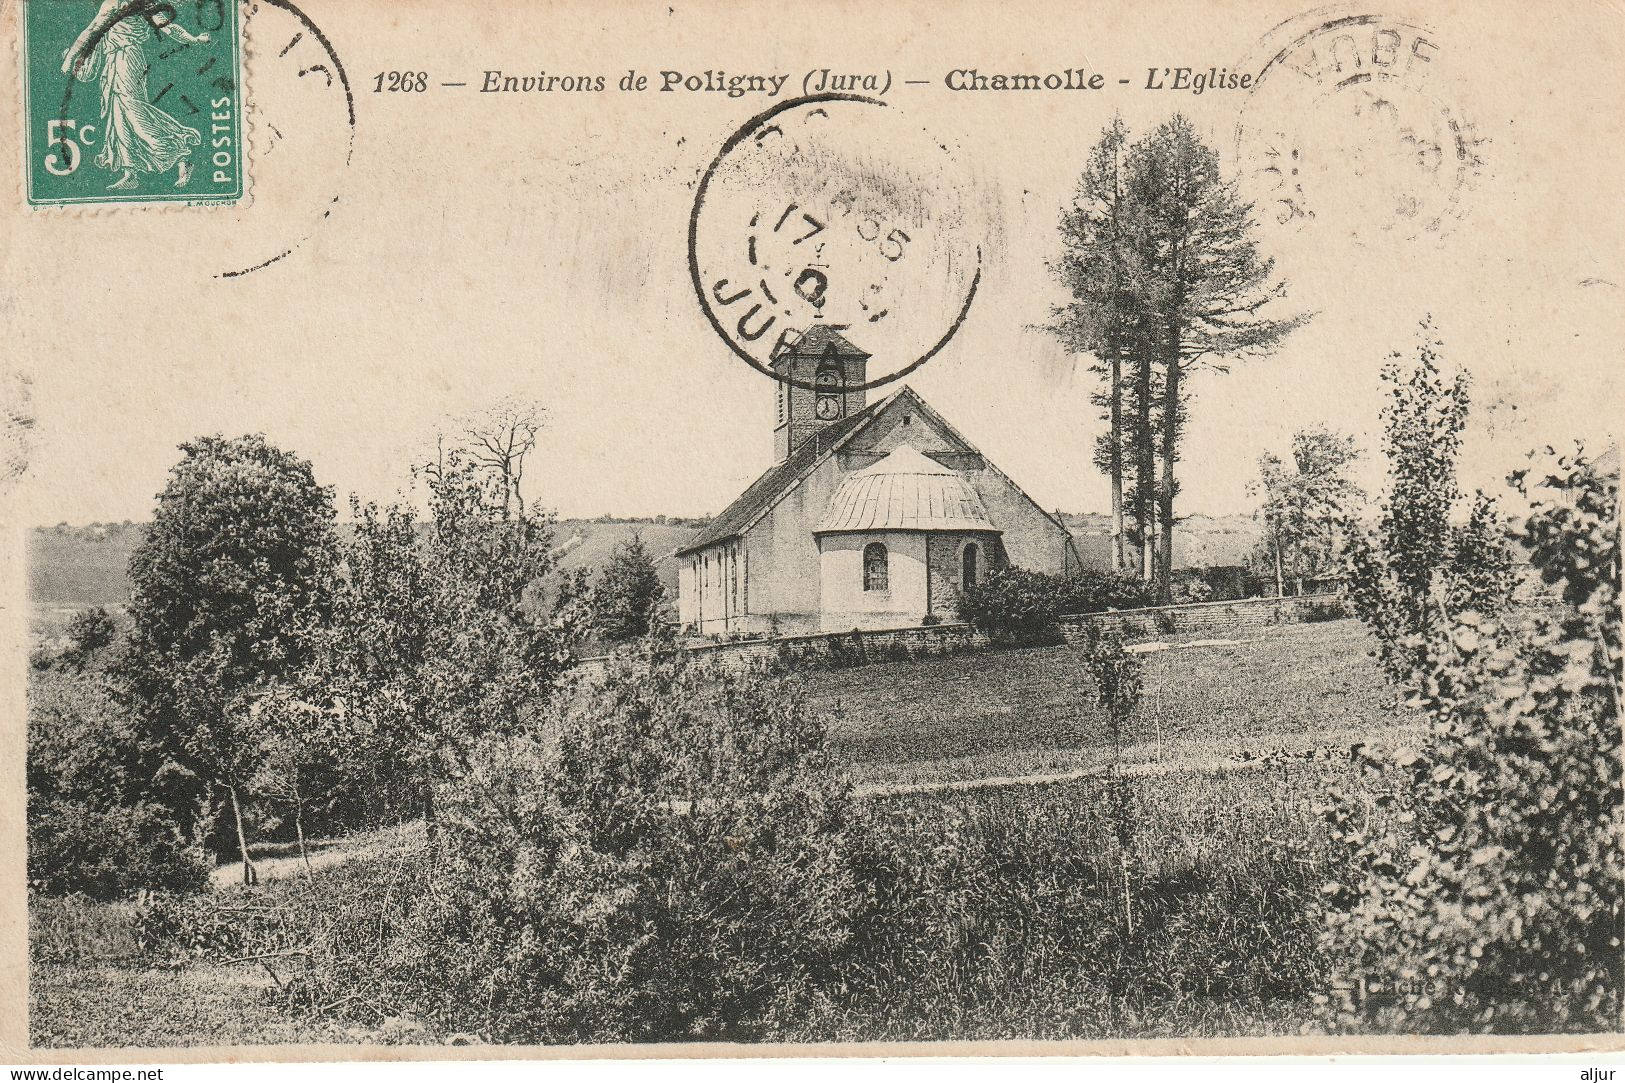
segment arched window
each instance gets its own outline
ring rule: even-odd
[[[969,590],[977,580],[978,564],[978,546],[972,543],[966,545],[962,553],[962,589]]]
[[[885,591],[889,589],[889,567],[887,546],[880,543],[868,543],[863,550],[863,586],[865,591]]]

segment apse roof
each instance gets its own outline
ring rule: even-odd
[[[896,530],[933,531],[976,531],[997,532],[978,494],[961,475],[905,444],[876,463],[847,477],[831,499],[829,510],[814,533]]]

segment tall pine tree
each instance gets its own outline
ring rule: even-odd
[[[1112,518],[1111,564],[1119,570],[1127,566],[1125,515],[1125,472],[1134,455],[1125,438],[1133,429],[1124,425],[1124,366],[1135,327],[1133,246],[1125,241],[1134,224],[1125,168],[1128,131],[1120,117],[1115,117],[1091,151],[1072,206],[1064,210],[1060,226],[1064,254],[1050,269],[1071,295],[1072,301],[1054,308],[1047,328],[1070,353],[1092,355],[1089,371],[1101,378],[1101,385],[1090,397],[1109,427],[1096,441],[1095,464],[1110,479]],[[1138,530],[1144,532],[1143,516],[1136,515]]]
[[[1275,276],[1274,262],[1259,253],[1252,206],[1239,200],[1234,185],[1223,178],[1216,152],[1205,144],[1187,118],[1177,114],[1133,147],[1127,159],[1131,200],[1143,218],[1133,236],[1137,249],[1134,261],[1145,269],[1138,296],[1160,375],[1156,453],[1160,465],[1155,512],[1158,533],[1154,577],[1158,601],[1169,601],[1175,500],[1178,490],[1176,466],[1189,405],[1188,374],[1201,364],[1225,372],[1222,361],[1262,356],[1274,351],[1289,333],[1307,321],[1308,315],[1265,316],[1266,306],[1284,296],[1285,284]]]
[[[665,593],[653,561],[639,533],[635,533],[626,541],[617,545],[594,586],[595,623],[600,634],[610,642],[623,642],[644,637],[658,620]]]

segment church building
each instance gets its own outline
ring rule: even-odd
[[[814,325],[772,363],[775,371],[797,382],[777,384],[776,462],[679,552],[679,622],[686,633],[704,635],[756,634],[777,635],[915,626],[931,618],[954,621],[960,589],[1006,563],[1054,574],[1075,574],[1081,564],[1071,534],[906,385],[870,404],[863,389],[869,356],[828,325]]]

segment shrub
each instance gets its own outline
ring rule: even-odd
[[[1232,601],[1264,593],[1264,581],[1244,565],[1213,565],[1179,571],[1174,578],[1174,591],[1205,591],[1206,598],[1191,598],[1191,600]],[[1271,577],[1268,588],[1273,592],[1273,581]],[[1195,586],[1198,581],[1202,586]]]
[[[360,956],[345,945],[356,922],[326,932],[308,977],[311,1000],[336,1000],[365,987],[357,1012],[412,1010],[440,1026],[509,1041],[748,1039],[776,1032],[818,1010],[831,966],[847,943],[858,898],[846,846],[854,815],[847,784],[828,769],[822,725],[803,712],[788,680],[764,668],[734,674],[701,667],[670,651],[616,656],[601,679],[554,703],[530,732],[491,736],[474,749],[467,774],[445,793],[432,873],[399,894],[399,912],[356,918],[393,927]]]
[[[1181,572],[1174,576],[1171,586],[1171,596],[1174,604],[1185,604],[1206,602],[1212,600],[1225,600],[1215,598],[1215,590],[1209,581],[1198,573]]]
[[[860,630],[855,628],[847,635],[833,635],[828,639],[824,662],[827,667],[833,669],[850,668],[863,665],[869,661],[867,645]]]
[[[1525,1032],[1612,1030],[1618,1023],[1625,977],[1620,949],[1625,936],[1625,866],[1618,843],[1625,825],[1621,791],[1619,546],[1616,486],[1578,458],[1560,461],[1546,482],[1561,498],[1535,504],[1524,539],[1546,583],[1560,585],[1569,611],[1538,618],[1527,628],[1474,612],[1459,613],[1400,643],[1393,656],[1415,660],[1409,678],[1411,704],[1426,711],[1430,726],[1422,748],[1368,758],[1377,803],[1395,810],[1386,829],[1367,826],[1367,794],[1346,794],[1327,813],[1335,836],[1348,849],[1349,869],[1327,887],[1327,947],[1350,968],[1344,984],[1356,990],[1329,1003],[1337,1026]],[[1373,984],[1390,995],[1369,1001],[1356,994]]]
[[[1112,609],[1131,609],[1149,606],[1153,600],[1149,585],[1129,574],[1086,570],[1060,579],[1060,603],[1062,614],[1103,612]]]
[[[88,802],[54,799],[31,806],[28,819],[28,873],[31,886],[48,895],[63,895],[77,892],[98,900],[114,899],[141,888],[160,887],[176,891],[197,891],[206,885],[209,866],[202,851],[179,836],[178,827],[161,808],[145,802],[128,807],[99,807]]]
[[[28,708],[28,877],[34,889],[54,896],[78,892],[95,899],[111,899],[144,887],[194,891],[206,882],[208,864],[199,839],[186,827],[208,818],[197,810],[177,807],[197,796],[177,771],[155,756],[100,674],[54,671],[32,675]]]
[[[1297,607],[1298,620],[1303,623],[1322,622],[1341,619],[1349,615],[1348,609],[1342,601],[1321,601],[1313,602]]]
[[[186,895],[158,891],[144,897],[134,909],[136,936],[141,950],[151,958],[163,961],[202,959],[218,961],[246,954],[270,953],[292,947],[292,941],[299,937],[298,926],[289,923],[276,899],[241,888],[235,891]]]
[[[30,961],[72,964],[116,962],[138,959],[141,953],[138,933],[137,908],[133,903],[110,903],[95,901],[82,894],[51,897],[30,891],[28,898],[28,945]]]
[[[958,604],[959,616],[981,632],[1023,642],[1058,642],[1057,617],[1144,606],[1150,598],[1145,584],[1125,575],[1090,571],[1062,577],[1011,566],[996,569],[961,593]]]
[[[104,607],[93,607],[78,611],[70,620],[65,631],[68,643],[58,657],[58,662],[74,669],[83,669],[100,652],[112,644],[117,636],[117,627],[112,617]]]
[[[779,668],[787,673],[805,667],[810,661],[806,650],[798,644],[780,640],[774,645],[774,657]]]

